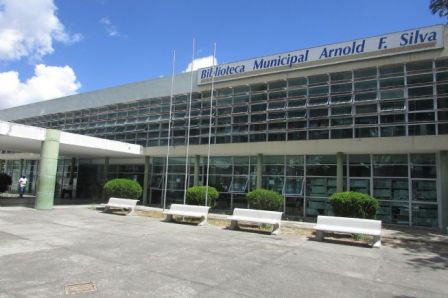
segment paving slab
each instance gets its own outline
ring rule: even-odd
[[[140,216],[125,216],[103,213],[88,206],[72,208],[66,207],[43,211],[20,207],[0,207],[0,297],[65,297],[65,285],[93,282],[96,286],[96,291],[74,295],[80,297],[405,297],[448,297],[448,246],[442,241],[433,241],[435,236],[427,234],[431,241],[425,242],[424,232],[416,232],[417,241],[386,241],[381,249],[373,249],[366,245],[336,240],[321,242],[292,234],[273,236],[262,233],[243,231],[233,231],[211,225],[201,226],[165,222],[160,219]],[[407,237],[413,238],[412,230],[405,230]]]

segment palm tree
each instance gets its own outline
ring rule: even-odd
[[[438,13],[440,17],[444,17],[448,15],[448,0],[430,0],[430,7],[429,7],[432,13],[434,14]]]

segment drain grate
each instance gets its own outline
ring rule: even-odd
[[[92,282],[85,282],[87,283],[82,283],[67,285],[65,287],[65,291],[66,295],[71,295],[80,293],[84,293],[97,291],[96,285]]]

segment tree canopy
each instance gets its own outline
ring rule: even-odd
[[[444,17],[448,15],[448,0],[430,0],[430,9],[433,14],[439,14],[440,17]]]

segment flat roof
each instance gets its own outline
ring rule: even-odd
[[[109,157],[116,158],[143,157],[143,147],[139,145],[87,136],[60,131],[60,142],[59,155],[68,157],[89,158]],[[0,150],[10,151],[24,153],[39,154],[41,151],[41,143],[45,140],[47,129],[8,122],[0,121]],[[6,154],[4,159],[8,159],[10,155]],[[1,153],[0,159],[3,159]]]

